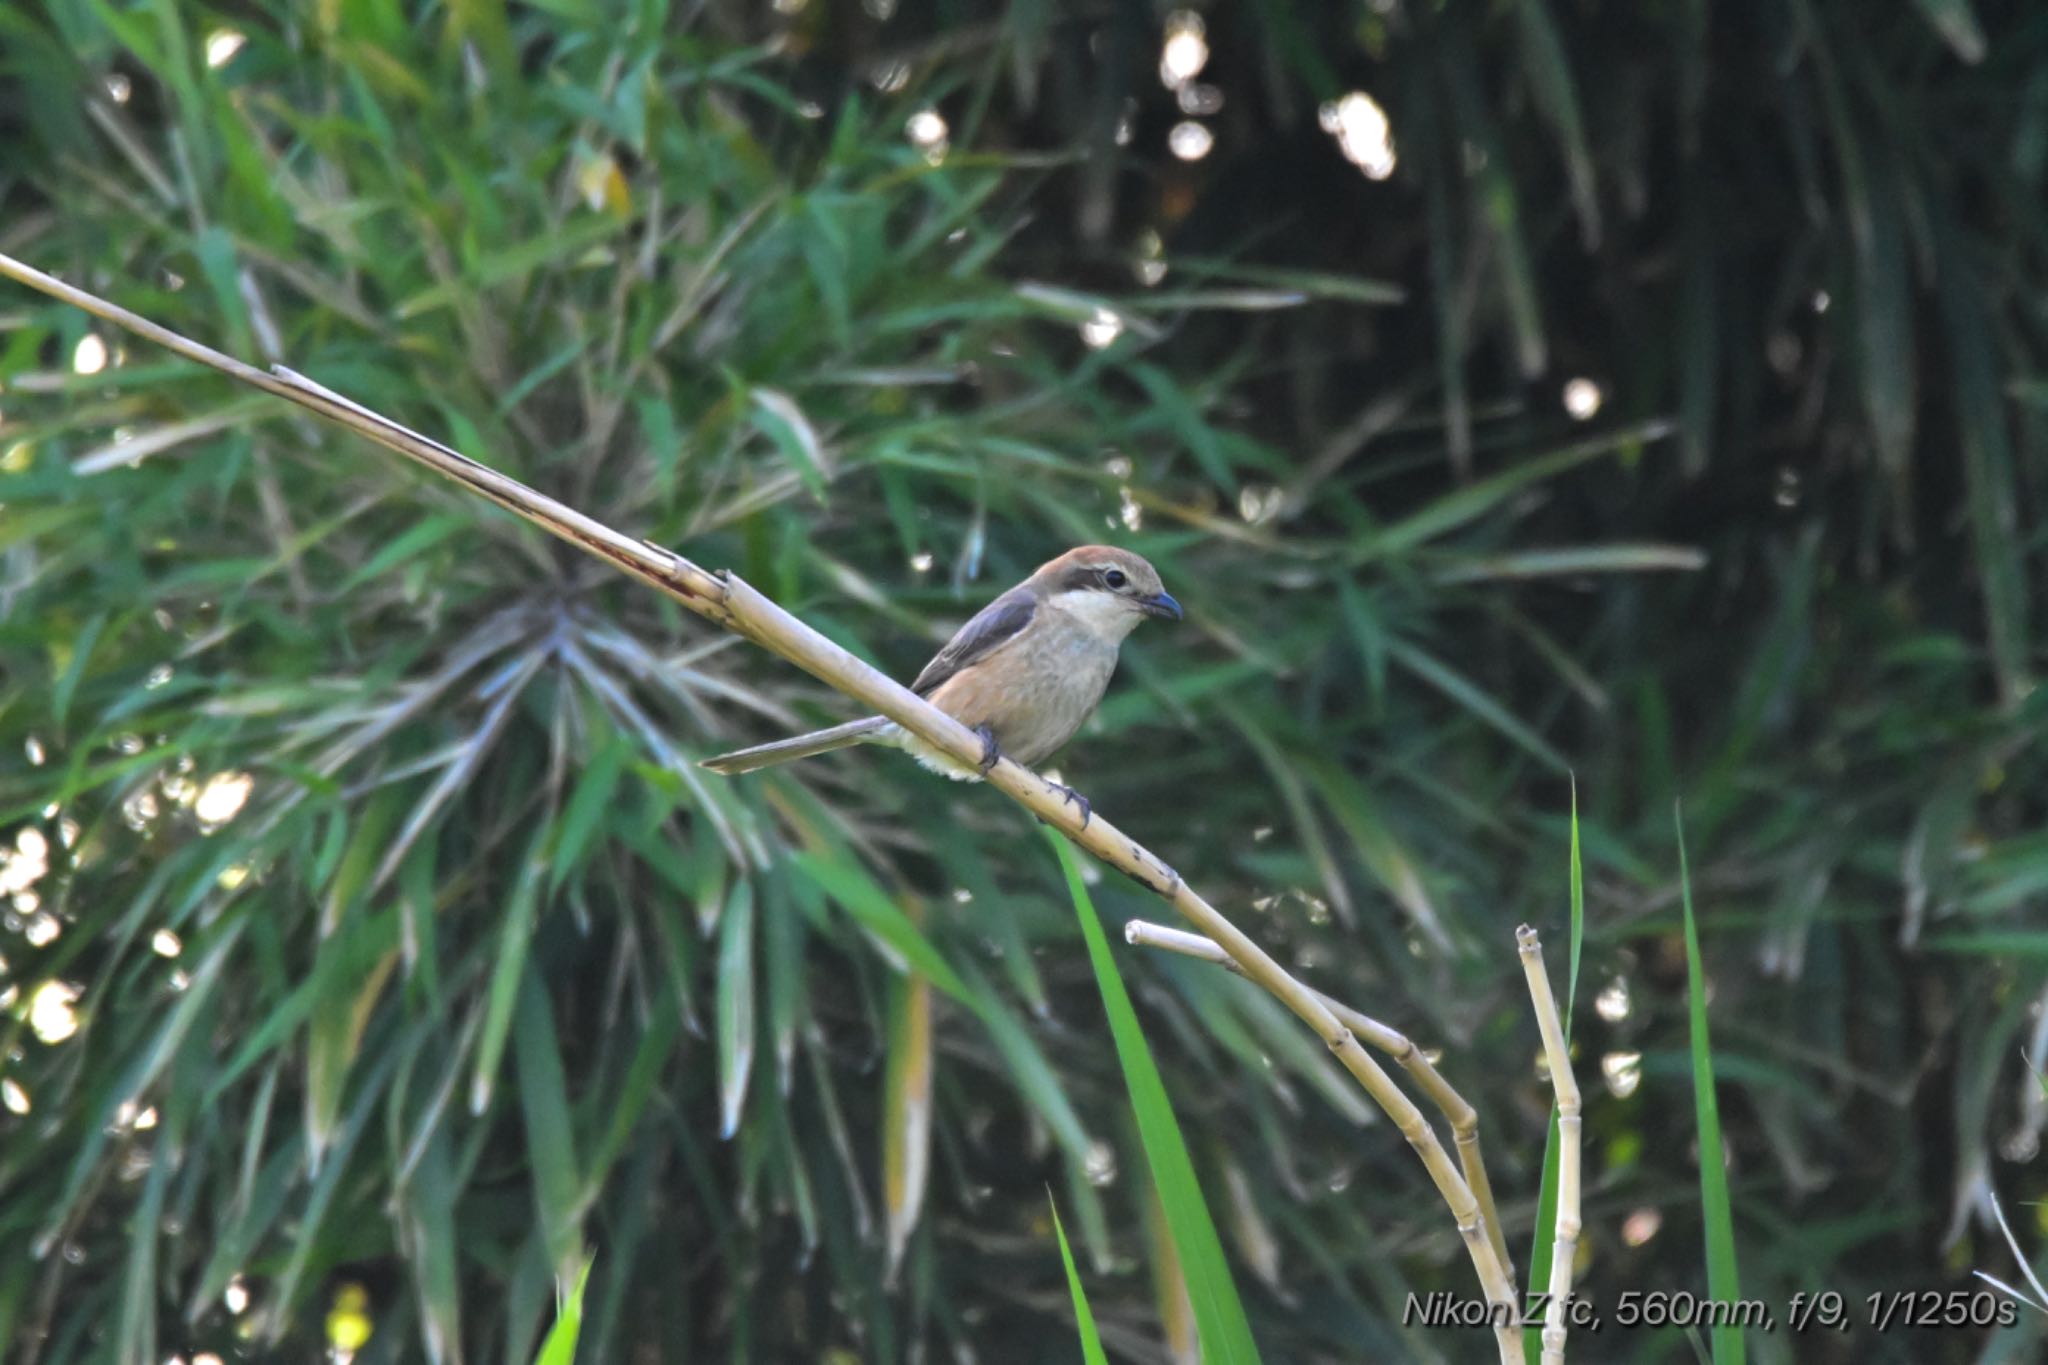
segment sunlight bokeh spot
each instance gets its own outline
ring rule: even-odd
[[[906,123],[905,132],[909,141],[924,154],[927,161],[937,164],[943,160],[949,148],[949,127],[944,117],[933,108],[926,108],[912,115]]]
[[[1089,1145],[1084,1165],[1084,1175],[1091,1184],[1100,1187],[1114,1183],[1118,1172],[1118,1159],[1115,1146],[1098,1138]]]
[[[1643,1246],[1655,1236],[1660,1229],[1663,1220],[1661,1212],[1653,1207],[1644,1207],[1635,1210],[1628,1215],[1623,1224],[1622,1238],[1626,1245],[1633,1247]]]
[[[1160,80],[1168,90],[1177,90],[1203,70],[1209,58],[1204,22],[1200,15],[1190,11],[1176,11],[1166,21],[1159,67]]]
[[[203,785],[193,804],[194,814],[205,831],[210,832],[232,820],[243,808],[253,791],[253,779],[247,772],[221,772],[210,776]]]
[[[1605,400],[1600,387],[1594,380],[1582,377],[1574,377],[1563,388],[1562,401],[1566,411],[1574,420],[1584,421],[1596,416]]]
[[[1263,525],[1277,516],[1285,501],[1284,491],[1275,485],[1265,484],[1247,484],[1239,492],[1238,509],[1241,519],[1249,525]]]
[[[1618,1051],[1605,1054],[1601,1062],[1602,1073],[1609,1090],[1618,1098],[1627,1098],[1635,1092],[1641,1081],[1641,1053],[1632,1051]]]
[[[1101,349],[1113,343],[1124,329],[1123,320],[1114,312],[1105,308],[1097,308],[1091,317],[1080,325],[1080,334],[1085,344],[1092,348]]]
[[[245,46],[246,38],[241,32],[228,29],[218,29],[209,34],[205,43],[205,58],[208,66],[216,69],[226,65]]]
[[[80,988],[68,982],[52,980],[41,983],[30,996],[28,1021],[32,1032],[45,1044],[55,1044],[70,1038],[78,1029],[78,1019],[74,1005],[80,994]]]
[[[1184,161],[1195,161],[1207,156],[1214,146],[1214,136],[1206,126],[1193,120],[1185,120],[1178,123],[1170,130],[1168,138],[1169,148],[1174,156]]]
[[[1351,91],[1337,100],[1325,103],[1319,110],[1320,126],[1335,137],[1343,154],[1372,180],[1384,180],[1391,176],[1397,164],[1390,122],[1382,107],[1369,95],[1361,91]]]
[[[105,370],[110,356],[105,341],[94,333],[88,333],[78,341],[74,348],[71,362],[73,371],[81,375],[93,375]]]

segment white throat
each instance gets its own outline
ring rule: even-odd
[[[1050,608],[1066,615],[1091,635],[1110,645],[1119,644],[1138,624],[1142,614],[1128,602],[1112,593],[1094,589],[1071,589],[1051,595],[1046,602]]]

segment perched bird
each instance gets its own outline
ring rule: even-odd
[[[926,767],[961,781],[983,777],[1002,755],[1030,767],[1052,755],[1074,735],[1099,703],[1116,665],[1121,641],[1146,617],[1181,620],[1183,612],[1146,559],[1115,547],[1094,545],[1075,548],[1045,564],[971,618],[921,671],[911,689],[978,733],[984,746],[980,765],[972,768],[919,740],[885,717],[877,716],[703,760],[702,767],[732,776],[864,742],[907,749]]]

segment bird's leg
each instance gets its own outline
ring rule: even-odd
[[[1081,829],[1085,830],[1089,824],[1092,808],[1088,798],[1071,787],[1060,783],[1048,783],[1052,788],[1060,793],[1064,804],[1078,803],[1081,817]]]
[[[982,743],[982,753],[978,766],[980,774],[985,778],[1002,756],[990,725],[984,724],[975,727],[974,733],[979,737]]]

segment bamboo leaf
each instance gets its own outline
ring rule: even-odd
[[[1916,6],[1957,57],[1966,63],[1975,64],[1983,60],[1988,50],[1985,35],[1968,0],[1915,0]]]
[[[337,591],[346,594],[408,562],[451,536],[473,530],[473,519],[451,514],[437,514],[423,519],[385,545],[341,582]]]
[[[929,1167],[932,1119],[932,1002],[930,982],[913,972],[897,980],[892,995],[884,1076],[883,1197],[889,1278],[894,1277],[922,1210]]]
[[[916,970],[945,992],[972,1007],[975,995],[897,904],[857,866],[846,860],[808,851],[794,856],[792,864],[882,943],[897,953],[904,968]]]
[[[533,1172],[539,1224],[557,1280],[567,1281],[583,1258],[581,1177],[575,1152],[568,1086],[552,1009],[538,973],[529,960],[521,980],[513,1025],[513,1042],[526,1135],[526,1152]]]
[[[536,832],[533,850],[520,863],[508,901],[483,1009],[483,1020],[469,1097],[471,1113],[481,1115],[489,1108],[529,951],[543,871],[534,854],[549,831],[545,824]]]
[[[594,1258],[586,1257],[576,1272],[573,1282],[559,1303],[556,1320],[543,1341],[534,1365],[574,1365],[583,1321],[584,1299]]]
[[[752,419],[756,427],[770,438],[812,495],[821,502],[825,501],[832,470],[822,439],[796,402],[786,394],[772,389],[757,387],[751,391]]]
[[[1569,765],[1561,754],[1477,685],[1428,653],[1403,640],[1389,640],[1388,649],[1392,659],[1561,775],[1569,771]]]
[[[1674,428],[1666,421],[1653,421],[1615,430],[1524,459],[1504,471],[1442,497],[1366,540],[1363,548],[1352,555],[1353,565],[1398,556],[1474,521],[1492,511],[1522,489],[1551,478],[1580,464],[1665,438]]]
[[[611,815],[619,783],[630,751],[624,742],[615,738],[602,746],[585,767],[558,826],[558,836],[551,860],[550,890],[557,889],[580,863],[594,835]]]
[[[1588,251],[1599,247],[1601,228],[1592,156],[1588,147],[1577,89],[1561,37],[1545,0],[1519,0],[1516,10],[1522,37],[1522,58],[1536,103],[1562,144],[1572,190],[1572,202],[1580,222],[1580,240]]]
[[[1058,1211],[1056,1203],[1048,1195],[1048,1203],[1074,1309],[1077,1333],[1080,1338],[1084,1365],[1109,1365]]]
[[[53,724],[62,732],[74,696],[83,677],[98,639],[109,618],[104,612],[89,619],[77,631],[69,643],[69,657],[50,692],[50,711]]]
[[[1708,1298],[1729,1304],[1740,1300],[1740,1285],[1733,1229],[1733,1215],[1723,1157],[1724,1150],[1715,1085],[1714,1057],[1709,1035],[1705,982],[1686,856],[1682,814],[1675,812],[1678,844],[1687,969],[1690,1028],[1690,1050],[1698,1134],[1702,1211],[1705,1227]],[[1711,1330],[1715,1365],[1744,1365],[1746,1350],[1741,1325],[1716,1323]]]
[[[717,969],[716,1011],[719,1069],[720,1137],[730,1139],[738,1132],[753,1065],[756,1038],[755,973],[755,897],[751,881],[737,881],[720,915]]]
[[[1256,1362],[1259,1357],[1217,1232],[1167,1094],[1081,876],[1079,860],[1062,837],[1049,833],[1067,882],[1112,1033],[1148,1165],[1193,1308],[1204,1360],[1214,1365],[1226,1362]]]

